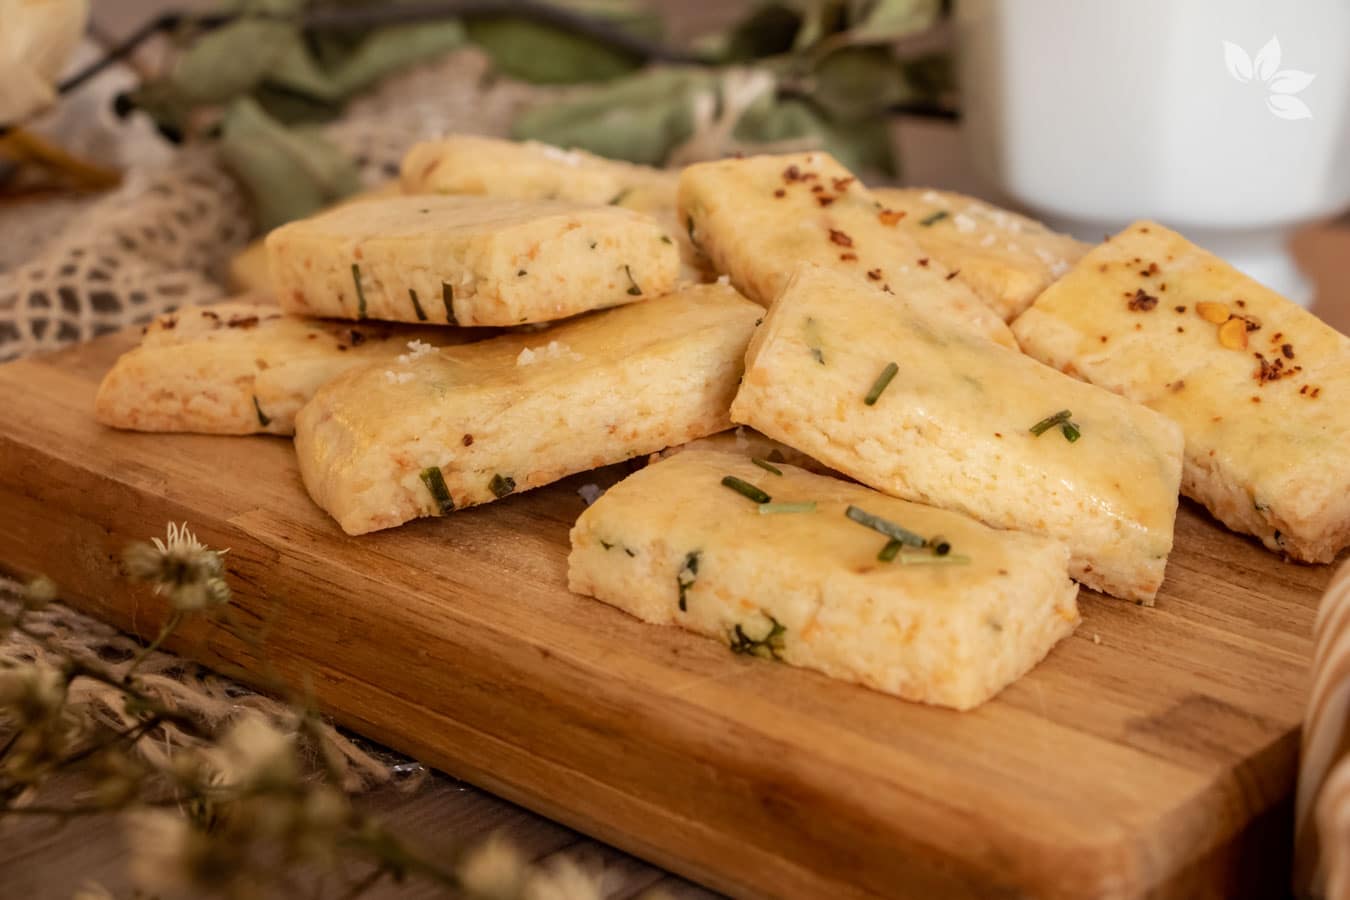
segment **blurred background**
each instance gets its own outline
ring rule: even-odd
[[[164,233],[149,267],[143,247],[122,271],[119,296],[149,297],[130,319],[140,322],[169,303],[213,300],[230,289],[230,260],[250,238],[394,176],[401,152],[415,140],[457,130],[535,140],[653,165],[675,166],[730,154],[825,149],[866,180],[959,191],[1030,214],[1092,243],[1137,218],[1157,218],[1345,330],[1350,324],[1350,289],[1336,266],[1350,248],[1342,217],[1350,199],[1350,7],[1341,0],[1272,4],[1263,0],[1141,0],[1129,4],[1036,0],[408,0],[384,3],[325,0],[0,0],[0,226],[15,237],[0,247],[0,359],[123,327],[126,315],[99,316],[82,283],[56,283],[75,243],[92,253],[91,222],[106,232],[108,207],[173,195],[223,174],[194,233],[144,216],[129,229]],[[74,294],[66,320],[35,326],[13,310],[41,314],[64,289]]]

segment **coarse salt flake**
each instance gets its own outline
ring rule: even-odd
[[[593,483],[587,483],[578,488],[577,493],[583,500],[588,507],[596,502],[604,493],[604,489],[597,484]]]

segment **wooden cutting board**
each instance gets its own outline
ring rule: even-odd
[[[575,490],[589,475],[494,504],[360,538],[347,537],[306,498],[285,439],[123,434],[99,427],[90,416],[97,380],[132,337],[115,335],[65,353],[0,367],[0,393],[8,407],[0,443],[0,566],[18,575],[51,574],[74,604],[125,629],[153,635],[165,617],[163,602],[118,577],[119,550],[129,541],[162,534],[168,521],[187,521],[210,547],[225,548],[236,604],[229,623],[188,628],[171,646],[254,682],[278,675],[303,686],[339,721],[447,771],[718,889],[742,896],[847,897],[1023,896],[1086,897],[1273,895],[1285,884],[1293,787],[1315,607],[1331,569],[1287,564],[1183,503],[1166,583],[1154,610],[1082,592],[1083,625],[1035,670],[978,711],[960,714],[902,701],[771,662],[734,656],[718,643],[640,622],[565,589],[566,534],[583,505]]]

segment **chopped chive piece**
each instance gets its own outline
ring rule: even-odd
[[[1030,432],[1035,436],[1039,436],[1050,429],[1058,425],[1068,422],[1071,416],[1071,411],[1066,409],[1045,418],[1038,422],[1030,428]]]
[[[361,275],[359,267],[356,263],[352,263],[351,269],[358,300],[358,318],[362,319],[366,318],[367,312],[367,303],[361,280]]]
[[[759,504],[758,513],[763,514],[810,513],[816,511],[817,505],[815,501],[804,501],[802,502],[764,502]]]
[[[752,458],[752,463],[757,466],[777,476],[782,476],[783,472],[777,467],[767,460],[759,458]]]
[[[519,269],[517,273],[517,277],[523,277],[528,274],[526,269]]]
[[[425,312],[420,304],[419,299],[415,290],[409,289],[410,298],[418,321],[426,321],[427,317]]]
[[[822,345],[822,341],[817,322],[814,318],[809,317],[804,320],[803,328],[805,341],[814,359],[824,366],[825,360]]]
[[[851,520],[909,546],[922,547],[927,543],[921,536],[885,519],[867,512],[855,506],[851,505],[846,508],[846,516]]]
[[[951,549],[950,543],[944,538],[940,536],[933,536],[926,542],[936,556],[944,556],[949,554]]]
[[[1076,442],[1081,436],[1081,432],[1078,426],[1072,422],[1066,422],[1061,426],[1061,430],[1065,438],[1071,443]]]
[[[780,652],[784,649],[784,635],[786,628],[772,616],[764,613],[770,624],[770,630],[761,638],[755,639],[746,634],[741,624],[737,624],[728,634],[728,644],[733,653],[744,655],[753,655],[764,659],[781,660]]]
[[[687,612],[687,590],[696,582],[701,554],[701,549],[687,553],[682,567],[677,574],[677,582],[679,589],[679,609]]]
[[[660,238],[661,242],[669,245],[673,243],[672,239],[668,236],[663,234]]]
[[[458,325],[454,312],[452,304],[454,297],[453,286],[443,281],[442,286],[442,295],[443,303],[445,308],[447,324],[454,325]]]
[[[499,474],[494,474],[489,484],[489,488],[495,497],[499,499],[511,494],[516,489],[516,483],[512,476],[503,476]]]
[[[897,556],[897,561],[903,565],[955,565],[970,564],[971,558],[966,554],[950,554],[939,556],[930,554],[902,553]]]
[[[618,205],[632,192],[633,188],[626,188],[621,190],[610,200],[608,205]]]
[[[641,296],[643,292],[632,275],[630,266],[625,263],[624,269],[631,286],[627,291],[627,294],[633,296]]]
[[[925,227],[929,227],[948,217],[949,213],[945,210],[939,210],[920,220],[919,224]]]
[[[262,427],[266,427],[271,423],[271,418],[262,411],[257,397],[254,394],[253,399],[253,403],[259,423]]]
[[[869,406],[874,405],[898,372],[898,365],[894,362],[890,362],[886,366],[873,385],[864,399],[864,403]]]
[[[721,484],[741,494],[756,503],[762,504],[771,502],[771,496],[759,488],[737,477],[728,475],[723,478]]]
[[[423,469],[419,476],[428,489],[436,503],[440,514],[444,515],[454,510],[454,504],[440,468],[434,466]]]
[[[903,544],[899,540],[891,539],[886,543],[878,554],[877,559],[883,562],[892,562],[896,557]]]

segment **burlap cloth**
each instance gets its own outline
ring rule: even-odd
[[[227,261],[254,235],[248,204],[209,144],[171,152],[140,126],[113,121],[109,109],[112,95],[126,83],[115,75],[90,87],[80,101],[87,117],[86,134],[99,135],[130,163],[123,186],[96,200],[67,199],[0,208],[0,362],[140,324],[178,305],[213,301],[223,295]],[[465,48],[436,63],[401,73],[351,103],[342,119],[327,128],[328,137],[358,162],[364,180],[370,184],[395,176],[403,152],[415,140],[451,132],[504,135],[520,108],[548,97],[548,90],[492,77],[486,57],[479,51]]]

